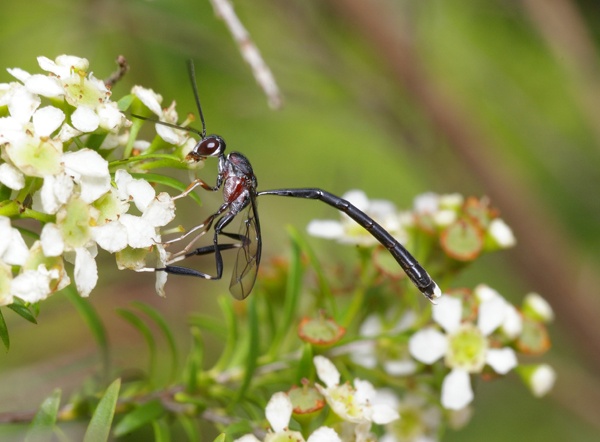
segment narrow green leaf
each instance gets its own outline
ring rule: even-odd
[[[149,378],[152,379],[156,368],[156,357],[157,353],[156,348],[156,344],[152,332],[146,323],[131,311],[122,309],[117,309],[117,313],[133,326],[133,327],[137,329],[144,338],[147,344],[149,351]]]
[[[130,433],[142,427],[143,426],[151,423],[162,416],[165,411],[159,399],[155,399],[138,407],[123,417],[123,419],[115,426],[114,433],[114,437],[120,437]]]
[[[192,419],[191,417],[181,414],[177,414],[177,419],[179,423],[183,429],[187,437],[187,440],[191,442],[198,442],[201,440],[196,419]]]
[[[200,330],[196,327],[192,327],[190,331],[192,339],[192,347],[189,353],[184,371],[184,379],[186,387],[186,391],[190,392],[194,392],[197,390],[198,370],[201,370],[204,353],[204,346]]]
[[[11,304],[7,306],[9,308],[26,320],[34,324],[37,324],[37,321],[33,313],[29,309],[29,308],[24,305],[15,297],[15,301]]]
[[[256,297],[252,297],[248,302],[248,350],[245,367],[244,377],[235,397],[232,401],[229,408],[230,408],[242,399],[251,383],[257,365],[257,361],[259,354],[259,329]]]
[[[309,263],[316,273],[322,300],[323,300],[323,305],[327,305],[328,310],[332,317],[337,317],[336,311],[337,309],[336,303],[327,278],[323,271],[323,267],[319,261],[314,251],[304,236],[295,227],[290,227],[288,230],[289,235],[306,255],[308,257]]]
[[[219,296],[218,301],[219,305],[224,314],[228,332],[226,343],[219,359],[211,371],[219,372],[226,368],[230,361],[235,349],[239,342],[237,323],[237,319],[233,307],[233,302],[230,296]]]
[[[296,372],[296,384],[300,385],[303,378],[313,379],[314,367],[313,359],[314,353],[312,344],[305,342],[303,348],[301,358],[300,358]]]
[[[171,442],[171,437],[170,430],[168,424],[163,417],[162,419],[155,420],[152,424],[154,435],[154,442]]]
[[[188,322],[192,325],[196,326],[201,329],[213,333],[219,337],[225,339],[227,336],[228,331],[226,322],[225,324],[222,318],[215,317],[201,314],[193,314],[188,318]]]
[[[99,402],[88,426],[84,438],[84,442],[103,442],[108,440],[117,402],[121,384],[121,380],[116,378],[108,388]]]
[[[78,294],[74,286],[71,285],[64,289],[65,294],[71,303],[74,305],[78,312],[83,318],[90,330],[100,350],[100,353],[105,373],[108,373],[110,364],[109,359],[108,340],[105,328],[98,314],[89,301]]]
[[[51,395],[44,400],[30,425],[25,438],[25,442],[41,442],[50,440],[56,421],[59,409],[61,394],[61,389],[56,389]]]
[[[2,313],[1,308],[0,311],[0,338],[2,341],[7,351],[9,350],[10,346],[10,340],[8,331],[7,326]]]
[[[226,435],[225,433],[221,433],[220,435],[215,438],[213,442],[225,442],[226,440]]]
[[[301,251],[298,243],[292,235],[290,263],[283,310],[283,314],[280,320],[278,328],[270,346],[269,353],[270,358],[275,359],[279,351],[281,343],[288,332],[294,328],[289,325],[294,323],[294,316],[296,312],[301,289],[302,275]]]
[[[156,323],[166,339],[169,349],[172,367],[171,371],[170,380],[174,380],[178,369],[178,363],[179,357],[176,344],[175,339],[167,323],[161,314],[155,309],[146,304],[139,302],[133,302],[133,305],[142,311],[152,319]]]

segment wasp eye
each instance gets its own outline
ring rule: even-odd
[[[224,151],[226,146],[225,141],[220,137],[215,135],[211,135],[199,141],[190,154],[194,157],[199,158],[213,156],[211,157],[222,155]]]

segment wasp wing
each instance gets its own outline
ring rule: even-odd
[[[230,292],[237,300],[242,300],[249,296],[255,283],[260,262],[262,246],[260,227],[257,209],[256,195],[251,193],[250,202],[243,217],[240,229],[240,237],[242,244],[238,251],[230,285]]]

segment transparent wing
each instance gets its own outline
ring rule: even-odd
[[[256,195],[251,195],[245,214],[242,218],[240,230],[240,236],[242,244],[238,251],[230,285],[230,292],[237,300],[242,300],[249,296],[255,283],[260,262],[262,245],[259,220],[256,208]]]

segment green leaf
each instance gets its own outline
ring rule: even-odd
[[[1,308],[0,311],[0,338],[2,341],[7,351],[9,350],[10,346],[10,340],[8,331],[7,326],[2,313]]]
[[[281,343],[288,332],[294,328],[289,325],[294,323],[294,316],[297,310],[297,306],[300,294],[302,281],[302,267],[300,246],[292,235],[291,248],[291,252],[288,277],[283,309],[283,314],[280,320],[278,328],[270,346],[269,353],[270,358],[275,359],[279,351]]]
[[[165,419],[161,418],[162,419],[155,420],[152,424],[154,435],[154,442],[171,442],[171,436],[169,427]]]
[[[224,314],[228,332],[226,343],[219,359],[211,370],[212,371],[220,372],[226,368],[230,361],[235,349],[239,342],[237,323],[237,319],[233,307],[233,302],[230,296],[219,296],[218,301],[219,305]]]
[[[34,314],[30,311],[28,307],[24,305],[24,302],[18,298],[14,298],[14,302],[6,307],[8,307],[20,316],[33,324],[37,324],[37,320],[35,318]]]
[[[152,378],[156,367],[156,354],[157,354],[155,341],[151,331],[147,324],[131,311],[122,309],[117,309],[117,313],[138,330],[145,340],[149,349],[149,378]]]
[[[108,340],[105,328],[98,314],[89,301],[78,294],[74,286],[70,285],[63,291],[71,303],[74,305],[78,312],[83,318],[90,330],[100,350],[101,357],[105,373],[108,373],[109,369],[109,359]]]
[[[198,442],[201,440],[196,419],[192,419],[191,417],[181,414],[177,414],[177,419],[179,423],[183,429],[187,437],[187,440],[191,442]]]
[[[327,305],[328,310],[332,317],[337,317],[336,310],[336,303],[327,278],[323,271],[323,267],[319,261],[314,251],[304,236],[295,227],[291,227],[287,229],[290,236],[300,249],[308,258],[309,263],[316,273],[322,300],[324,305]]]
[[[124,96],[120,99],[117,101],[118,109],[122,112],[124,112],[128,110],[133,100],[134,96],[133,94],[129,94]]]
[[[298,365],[296,372],[296,384],[301,385],[301,380],[304,378],[313,379],[315,370],[313,360],[314,353],[312,344],[305,342],[303,346],[302,354],[300,359]]]
[[[117,402],[121,384],[121,379],[116,379],[108,388],[99,402],[88,426],[84,438],[84,442],[102,442],[108,440]]]
[[[138,407],[123,417],[123,419],[115,426],[114,433],[114,437],[119,437],[130,433],[146,425],[151,423],[162,416],[165,411],[159,399],[155,399],[144,404]]]
[[[252,297],[248,303],[248,351],[245,366],[244,376],[241,384],[237,391],[236,395],[232,401],[229,407],[230,408],[242,399],[251,383],[257,365],[257,361],[259,354],[259,328],[256,301],[257,297]]]
[[[225,442],[226,440],[226,435],[225,433],[221,433],[220,435],[215,438],[213,442]]]
[[[59,409],[61,394],[61,389],[56,389],[49,397],[44,400],[30,425],[25,438],[25,442],[41,442],[50,440],[56,421]]]
[[[178,369],[178,363],[179,357],[176,344],[175,339],[167,323],[161,314],[154,308],[146,304],[139,302],[133,302],[133,305],[142,311],[152,319],[156,323],[166,339],[169,349],[172,366],[170,380],[174,380],[176,374]]]
[[[184,380],[186,387],[186,391],[193,392],[197,390],[197,375],[202,366],[204,351],[204,347],[200,330],[196,327],[192,327],[190,332],[192,339],[192,347],[188,356],[184,373]]]

